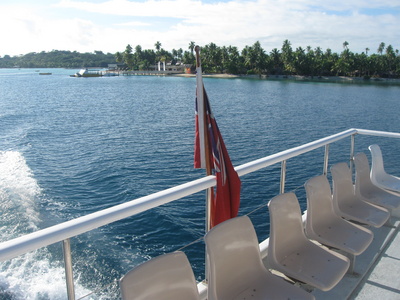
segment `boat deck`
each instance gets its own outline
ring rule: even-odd
[[[395,216],[391,216],[390,223],[379,228],[368,227],[374,234],[374,238],[370,246],[360,255],[356,257],[354,265],[354,272],[351,274],[346,274],[342,280],[331,290],[326,292],[314,288],[312,292],[316,299],[333,300],[341,299],[356,300],[389,299],[400,299],[400,280],[397,274],[400,274],[400,235],[397,234],[400,229],[400,221],[399,212],[395,212]],[[264,263],[268,269],[266,254],[269,241],[268,239],[260,244],[260,248]],[[207,299],[206,285],[200,281],[198,288],[200,295],[200,299],[205,300]],[[306,285],[302,287],[307,289],[312,287]],[[278,272],[272,271],[278,275],[283,275]]]
[[[370,228],[374,233],[374,239],[372,243],[365,252],[355,258],[354,274],[347,274],[336,287],[326,293],[319,290],[314,290],[312,294],[318,299],[357,299],[361,300],[368,299],[400,299],[400,281],[398,275],[400,272],[400,236],[397,234],[400,227],[400,218],[392,216],[391,221],[392,226],[384,226],[380,228]]]
[[[388,240],[388,244],[379,257],[376,264],[372,267],[371,271],[365,277],[360,285],[360,289],[357,289],[350,299],[400,299],[400,281],[398,275],[400,271],[400,236],[397,234],[399,229],[399,220],[397,220],[396,227],[389,233],[393,235],[393,240]]]
[[[109,224],[165,204],[205,190],[215,185],[215,177],[208,176],[123,203],[49,227],[0,243],[0,262],[7,261],[21,255],[62,241],[62,249],[64,257],[68,299],[75,299],[74,282],[72,263],[72,253],[70,245],[71,238]],[[334,288],[327,292],[314,289],[312,293],[316,299],[400,299],[400,282],[399,278],[400,270],[400,238],[398,234],[400,227],[400,208],[392,212],[392,216],[390,222],[380,228],[370,228],[374,234],[373,242],[362,254],[356,257],[353,272],[346,275]],[[387,132],[371,131],[360,129],[351,129],[290,149],[253,161],[235,168],[239,175],[242,176],[281,162],[282,167],[280,183],[280,189],[284,191],[286,174],[286,160],[325,146],[324,165],[324,175],[328,172],[329,144],[351,137],[351,157],[354,157],[355,141],[354,136],[358,134],[400,138],[400,134]],[[201,282],[197,285],[201,300],[207,299],[207,283]],[[265,263],[268,250],[269,239],[260,243],[261,254]]]

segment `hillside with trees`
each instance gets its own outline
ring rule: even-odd
[[[332,52],[329,48],[324,50],[319,47],[314,48],[310,46],[293,48],[289,40],[285,40],[280,49],[274,48],[268,52],[262,48],[260,42],[256,42],[251,46],[246,46],[240,51],[236,46],[218,46],[214,43],[206,44],[201,50],[201,57],[203,72],[208,73],[285,75],[320,76],[336,76],[400,78],[400,57],[398,49],[394,49],[392,45],[387,45],[383,42],[376,46],[376,53],[368,54],[372,51],[368,47],[361,53],[352,52],[347,41],[343,43],[343,51],[339,53]],[[139,44],[133,48],[129,43],[124,50],[114,54],[97,51],[93,53],[83,53],[54,50],[50,52],[31,53],[24,55],[11,57],[7,55],[0,59],[0,68],[8,68],[17,66],[24,68],[58,68],[106,67],[110,64],[116,63],[123,64],[125,69],[132,70],[153,70],[158,62],[163,62],[174,65],[179,64],[195,65],[194,47],[196,42],[191,41],[188,45],[188,50],[174,49],[170,52],[163,49],[161,44],[158,40],[152,49],[143,49]]]
[[[9,55],[6,55],[0,59],[0,68],[11,68],[15,67],[26,68],[71,68],[94,67],[107,67],[108,64],[115,63],[115,55],[110,53],[105,54],[101,51],[95,51],[92,53],[83,53],[67,51],[54,50],[50,52],[30,53],[23,55],[10,57]]]

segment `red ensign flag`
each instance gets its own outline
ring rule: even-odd
[[[226,220],[237,216],[240,204],[240,194],[241,182],[237,173],[234,169],[217,124],[211,109],[208,98],[200,77],[197,82],[195,126],[196,133],[195,138],[194,168],[205,168],[207,159],[216,177],[217,184],[216,189],[216,193],[212,192],[211,203],[211,228]]]

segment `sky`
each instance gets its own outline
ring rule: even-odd
[[[155,44],[158,40],[164,50],[180,49],[187,50],[191,41],[203,46],[212,42],[219,46],[236,46],[240,50],[259,41],[267,54],[274,48],[281,49],[284,40],[289,40],[293,48],[310,46],[313,48],[320,47],[325,51],[328,47],[334,52],[342,52],[345,40],[352,52],[362,53],[368,47],[370,53],[376,53],[380,42],[392,45],[394,49],[400,49],[400,0],[213,0],[0,0],[0,56],[8,55],[12,56],[34,52],[61,50],[84,52],[100,51],[113,53],[124,50],[129,43],[133,47],[140,44],[143,49],[155,49]]]

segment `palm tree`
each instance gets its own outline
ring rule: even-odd
[[[132,47],[129,43],[126,47],[125,51],[123,52],[127,54],[133,53],[132,52]]]
[[[348,48],[349,43],[347,41],[346,40],[343,44],[343,47],[346,51]]]
[[[161,43],[158,41],[157,41],[154,46],[155,46],[157,52],[159,52],[161,48]]]
[[[228,60],[225,64],[225,68],[228,73],[235,74],[239,74],[242,68],[241,57],[237,47],[233,46],[230,46],[226,48],[226,49],[228,57],[227,60]]]
[[[366,55],[368,55],[368,51],[371,50],[367,47],[366,49],[365,47]]]
[[[266,66],[266,57],[265,52],[261,45],[259,41],[257,41],[253,46],[249,47],[247,47],[247,54],[245,58],[245,65],[247,65],[250,69],[252,71],[257,74],[261,75],[261,74],[264,70]]]
[[[319,47],[315,48],[315,67],[317,71],[318,75],[319,76],[320,76],[323,70],[323,53],[322,49],[318,46]]]
[[[378,52],[381,56],[385,47],[385,43],[383,42],[381,42],[378,48],[377,52]]]
[[[334,68],[337,72],[337,75],[341,74],[345,76],[349,75],[349,74],[352,70],[351,68],[353,59],[352,58],[352,53],[349,49],[345,49],[341,54],[339,59],[336,62],[334,66]]]
[[[270,52],[271,62],[273,66],[274,72],[275,73],[280,73],[282,69],[281,66],[281,54],[277,48],[275,48]]]
[[[395,52],[393,47],[392,45],[388,45],[386,49],[386,55],[393,57],[395,56]]]
[[[299,75],[307,75],[307,70],[308,72],[309,65],[307,61],[308,59],[304,49],[301,47],[297,47],[294,56],[295,56],[294,63],[295,72]]]
[[[183,50],[184,49],[180,48],[177,50],[177,56],[178,60],[182,61],[180,60],[182,60]]]
[[[122,56],[121,52],[116,52],[115,54],[115,58],[117,63],[121,63],[123,59],[123,54]]]
[[[134,61],[132,51],[132,46],[129,44],[128,44],[123,54],[123,59],[125,63],[125,65],[126,63],[131,70],[133,67]]]
[[[172,49],[172,53],[173,59],[176,59],[177,61],[178,57],[178,51],[176,49]]]
[[[392,68],[394,62],[396,58],[396,55],[393,47],[391,46],[393,45],[388,45],[386,49],[386,54],[387,68],[388,74],[389,72],[392,76],[393,71],[395,71],[394,68]]]
[[[140,54],[142,51],[142,47],[139,45],[138,44],[135,48],[135,52]]]
[[[203,65],[203,70],[206,72],[220,72],[222,67],[220,64],[222,57],[222,51],[220,47],[219,47],[214,43],[210,43],[203,48],[202,55],[201,54]]]
[[[283,43],[281,51],[282,51],[282,58],[284,65],[284,71],[286,71],[290,74],[293,70],[293,52],[290,41],[286,39]]]
[[[194,53],[195,43],[194,40],[193,42],[192,40],[189,44],[189,48],[193,56]]]

